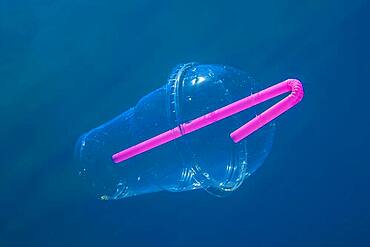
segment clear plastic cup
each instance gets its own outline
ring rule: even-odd
[[[247,177],[260,167],[270,151],[274,134],[274,123],[271,122],[239,143],[234,143],[230,138],[229,133],[238,128],[262,110],[257,106],[189,134],[127,160],[122,163],[116,164],[112,161],[112,155],[122,150],[219,108],[250,95],[264,87],[256,83],[246,73],[232,67],[219,65],[203,65],[195,63],[188,63],[177,66],[170,75],[167,84],[145,96],[132,108],[113,119],[81,136],[76,147],[76,154],[80,169],[80,175],[87,180],[100,199],[119,199],[136,195],[161,191],[178,192],[202,188],[216,196],[224,196],[238,188]]]

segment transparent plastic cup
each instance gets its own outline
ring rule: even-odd
[[[228,66],[216,65],[203,65],[195,63],[188,63],[177,66],[170,75],[167,84],[145,96],[132,108],[113,119],[81,136],[76,146],[76,154],[80,169],[80,175],[90,183],[93,190],[100,199],[119,199],[142,194],[163,191],[179,192],[202,188],[212,194],[221,197],[230,193],[239,187],[245,179],[261,166],[271,149],[275,129],[273,121],[269,123],[238,143],[234,143],[230,137],[230,132],[238,128],[262,111],[259,105],[186,135],[117,164],[112,161],[112,155],[118,152],[182,124],[257,92],[265,86],[258,84],[244,72]]]

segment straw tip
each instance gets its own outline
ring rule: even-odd
[[[230,137],[234,143],[237,143],[242,139],[238,133],[232,132],[230,135]]]
[[[122,161],[118,155],[116,154],[114,154],[111,158],[113,162],[113,163],[117,164],[121,162]]]

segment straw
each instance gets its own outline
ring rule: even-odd
[[[283,99],[230,134],[231,139],[236,143],[242,140],[263,126],[271,121],[291,108],[302,100],[304,94],[302,85],[300,81],[295,79],[289,79],[256,93],[230,104],[195,119],[189,122],[181,124],[174,128],[133,146],[128,148],[113,155],[112,159],[114,163],[119,163],[128,159],[178,138],[182,136],[202,128],[261,103],[285,93],[291,92],[288,96]]]

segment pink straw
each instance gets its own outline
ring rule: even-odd
[[[230,134],[231,139],[236,143],[242,140],[292,107],[301,101],[304,94],[302,85],[300,81],[295,79],[289,79],[256,93],[204,115],[197,118],[189,122],[181,124],[174,128],[147,140],[117,153],[112,156],[113,163],[119,163],[147,151],[185,135],[228,117],[254,106],[285,93],[290,92],[292,93],[283,99]]]

